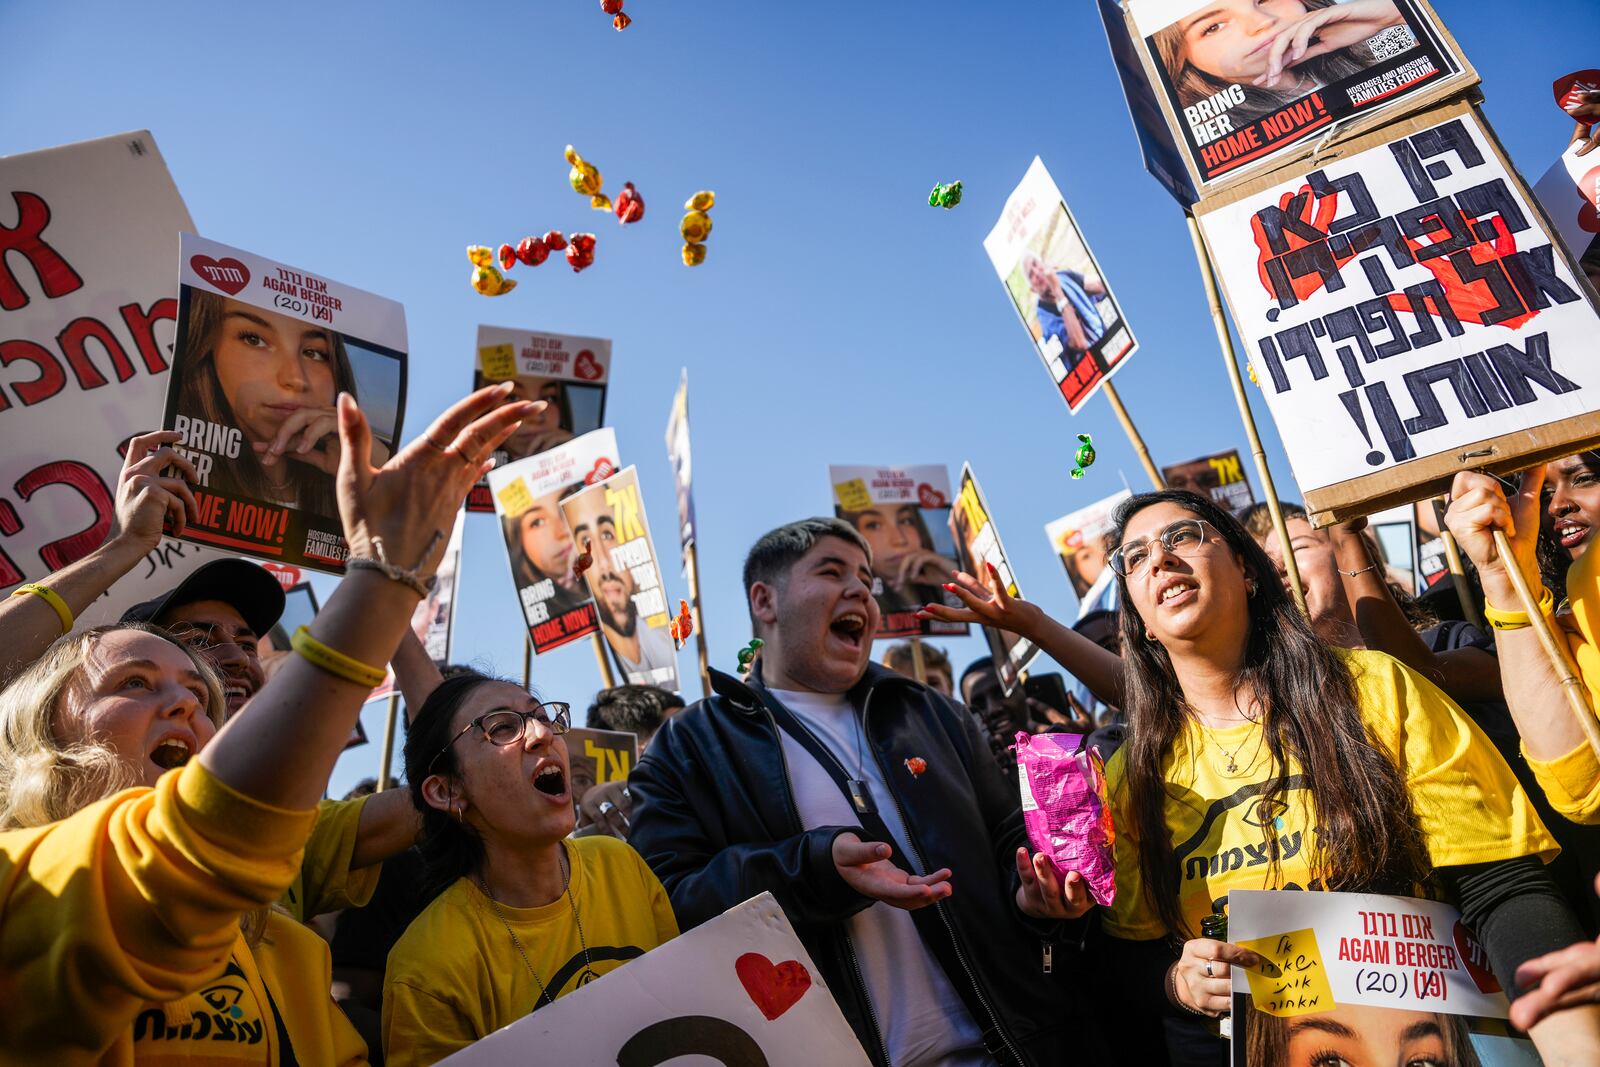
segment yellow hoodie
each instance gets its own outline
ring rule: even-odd
[[[1600,558],[1592,541],[1567,572],[1567,596],[1573,615],[1560,619],[1565,628],[1558,628],[1558,635],[1565,638],[1579,676],[1587,689],[1590,709],[1600,709],[1600,585]],[[1573,822],[1592,825],[1600,823],[1600,762],[1587,742],[1583,742],[1570,752],[1551,761],[1527,760],[1552,807]]]

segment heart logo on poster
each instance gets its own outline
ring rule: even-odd
[[[603,457],[596,460],[592,470],[583,479],[585,485],[592,485],[604,480],[616,472],[617,468],[609,459]]]
[[[1501,986],[1489,968],[1487,953],[1473,935],[1463,923],[1456,921],[1453,930],[1453,940],[1463,965],[1472,978],[1479,991],[1487,994],[1501,991]]]
[[[196,254],[190,258],[190,265],[195,274],[217,289],[231,295],[236,295],[248,285],[250,278],[249,270],[242,262],[233,257],[225,257],[219,260],[202,254]]]
[[[1578,184],[1578,188],[1585,201],[1579,213],[1578,224],[1584,231],[1592,233],[1600,233],[1600,167],[1595,167],[1585,174]]]
[[[580,379],[588,381],[597,380],[603,376],[604,370],[591,350],[585,349],[579,352],[574,364],[574,374]]]
[[[298,566],[266,562],[259,564],[276,578],[286,593],[302,581],[302,572]]]
[[[947,501],[943,493],[939,492],[927,483],[920,483],[917,488],[917,495],[921,507],[925,509],[941,508],[947,505]]]
[[[777,1019],[799,1001],[811,986],[812,980],[805,966],[796,960],[789,960],[775,965],[764,955],[752,952],[740,956],[735,963],[735,971],[748,996],[769,1022]]]

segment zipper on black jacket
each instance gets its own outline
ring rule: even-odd
[[[1015,1063],[1023,1065],[1028,1062],[1022,1056],[996,1014],[963,951],[960,940],[941,899],[932,905],[943,922],[955,953],[978,1000],[989,1017],[990,1024],[1000,1037]],[[916,838],[911,822],[905,816],[888,770],[883,764],[872,741],[867,726],[871,700],[876,687],[868,690],[863,702],[861,725],[866,745],[883,776],[885,787],[907,836],[920,874],[927,874],[928,867]]]
[[[841,928],[839,935],[843,940],[862,1000],[866,1006],[869,1024],[886,1067],[893,1067],[893,1061],[888,1052],[876,1012],[848,932]],[[792,784],[786,757],[783,750],[783,736],[770,709],[758,700],[759,705],[773,731],[777,741],[779,758],[784,780],[784,793],[792,823],[798,833],[804,833],[805,829],[799,817],[793,798]]]

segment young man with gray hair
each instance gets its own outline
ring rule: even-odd
[[[1074,872],[1062,886],[1043,857],[1029,855],[1017,795],[1008,790],[969,713],[944,695],[870,661],[877,622],[869,546],[847,522],[819,517],[789,524],[763,536],[746,557],[744,579],[753,626],[765,644],[748,683],[713,670],[713,694],[666,723],[631,776],[635,820],[630,840],[666,886],[681,926],[687,930],[766,890],[780,902],[870,1057],[877,1064],[1037,1064],[1057,1061],[1068,1048],[1080,1063],[1106,1062],[1097,1028],[1074,996],[1064,996],[1059,971],[1078,965],[1052,943],[1091,906],[1085,885]]]

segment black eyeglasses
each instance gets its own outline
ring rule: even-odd
[[[448,742],[430,762],[427,772],[431,774],[435,764],[456,741],[474,729],[479,729],[487,741],[498,747],[506,747],[520,742],[525,736],[528,722],[535,722],[544,726],[554,734],[564,734],[571,728],[570,705],[565,702],[546,702],[524,713],[504,707],[488,712],[471,721]]]
[[[1194,518],[1174,522],[1160,531],[1156,538],[1137,541],[1124,544],[1110,554],[1107,562],[1118,575],[1127,578],[1137,574],[1149,562],[1152,542],[1157,540],[1167,552],[1184,557],[1195,555],[1207,541],[1207,530],[1215,535],[1217,531],[1204,519]]]

